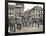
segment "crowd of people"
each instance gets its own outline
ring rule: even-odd
[[[32,28],[34,23],[36,24],[37,21],[36,20],[32,21],[28,19],[30,18],[27,19],[23,17],[17,17],[11,16],[11,18],[8,18],[8,27],[10,27],[10,31],[12,32],[13,30],[15,33],[16,29],[21,30],[22,27],[29,27],[32,23]],[[37,23],[38,25],[39,28],[39,23]],[[13,17],[13,18],[12,19],[12,17]]]

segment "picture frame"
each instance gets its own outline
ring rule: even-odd
[[[25,1],[21,1],[9,0],[5,0],[5,36],[10,35],[20,35],[31,34],[36,34],[45,33],[45,3],[43,2],[35,2]],[[26,32],[22,33],[24,32],[20,33],[9,33],[8,30],[8,4],[9,2],[14,3],[21,3],[32,4],[40,4],[41,5],[42,3],[43,7],[43,31],[37,32]]]

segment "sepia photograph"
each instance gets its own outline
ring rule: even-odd
[[[18,3],[8,2],[8,32],[11,33],[19,33],[32,32],[43,32],[43,5],[41,4],[35,4],[23,3]]]

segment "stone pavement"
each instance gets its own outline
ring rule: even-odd
[[[39,27],[38,29],[38,25],[34,25],[33,28],[31,24],[29,27],[24,27],[22,26],[21,30],[16,29],[16,32],[15,33],[27,32],[38,32],[43,31],[43,25],[39,25]],[[9,32],[10,32],[10,31],[9,30]]]

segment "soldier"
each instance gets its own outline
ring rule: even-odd
[[[18,17],[17,21],[16,19],[17,29],[19,29],[20,31],[22,23],[21,18]]]
[[[9,20],[8,21],[10,28],[10,32],[15,32],[16,29],[15,28],[16,20],[15,22],[14,16],[9,16],[14,18],[8,18]]]

